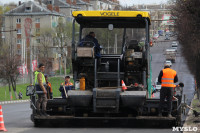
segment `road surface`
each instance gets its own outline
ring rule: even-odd
[[[190,105],[192,99],[194,95],[195,83],[193,75],[192,76],[188,68],[185,60],[183,56],[182,58],[181,51],[181,47],[179,43],[178,48],[177,56],[176,61],[176,62],[172,64],[172,69],[176,70],[178,75],[178,78],[179,82],[177,84],[180,82],[183,82],[185,86],[184,87],[183,91],[183,95],[186,95],[187,103],[188,104]],[[160,39],[158,43],[157,43],[151,48],[152,62],[152,83],[154,83],[159,74],[161,70],[162,68],[163,70],[165,59],[165,54],[164,56],[165,49],[167,49],[171,47],[171,42],[173,41],[165,41],[162,39]],[[159,97],[159,93],[158,91],[155,95],[156,99],[157,98]]]
[[[3,105],[3,109],[5,125],[8,131],[8,133],[56,133],[54,132],[61,133],[103,133],[101,132],[108,133],[154,133],[156,132],[161,133],[159,132],[166,133],[172,133],[172,129],[171,128],[167,129],[150,129],[142,128],[144,129],[136,128],[88,128],[90,127],[84,128],[35,128],[33,124],[30,119],[30,116],[31,112],[29,103],[18,103],[16,104],[11,104]],[[184,90],[184,94],[186,94],[188,98],[188,103],[190,102],[193,96],[194,90],[194,81],[193,77],[190,73],[185,63],[186,63],[183,57],[179,54],[176,63],[173,64],[172,68],[175,69],[178,73],[179,81],[184,83],[185,85]],[[163,67],[163,66],[165,59],[163,53],[165,49],[170,47],[171,42],[170,41],[168,42],[159,42],[151,48],[152,60],[152,67],[153,73],[152,78],[152,82],[154,82],[160,71]],[[159,93],[156,93],[156,97],[159,97]],[[180,48],[180,46],[178,50],[180,54]]]

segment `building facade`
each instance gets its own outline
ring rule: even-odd
[[[168,29],[170,28],[168,22],[168,20],[171,18],[167,16],[171,16],[171,5],[164,4],[154,5],[146,5],[142,4],[144,5],[134,5],[133,8],[137,8],[135,9],[143,11],[148,11],[150,13],[152,22],[151,26],[151,30],[150,31],[151,35],[152,35],[156,34],[158,30],[163,30]],[[166,18],[168,19],[165,19]]]
[[[33,50],[32,52],[34,53],[32,57],[33,60],[38,60],[39,53],[41,45],[40,46],[41,39],[40,34],[43,29],[54,29],[57,27],[59,19],[64,19],[64,15],[60,13],[59,12],[59,8],[55,6],[49,5],[45,5],[41,3],[32,1],[28,1],[28,2],[21,3],[15,8],[8,12],[4,14],[5,21],[4,22],[4,29],[7,30],[12,30],[16,29],[16,32],[7,32],[3,35],[5,35],[5,44],[10,46],[9,47],[13,50],[11,52],[20,57],[21,59],[22,64],[26,62],[26,65],[28,61],[29,63],[30,49],[30,43],[31,45]],[[49,47],[53,46],[53,42],[49,44]],[[52,56],[48,57],[51,58],[55,58]]]
[[[64,23],[67,22],[71,23],[73,21],[72,12],[76,10],[115,10],[116,7],[119,6],[119,2],[116,0],[34,0],[36,1],[19,2],[17,7],[4,14],[4,19],[3,30],[11,30],[14,32],[7,32],[3,34],[3,37],[5,44],[9,45],[9,46],[13,53],[21,58],[22,65],[25,62],[29,62],[30,50],[30,43],[33,50],[33,60],[38,60],[38,56],[40,56],[41,47],[42,45],[41,32],[45,29],[49,29],[54,30],[57,28],[59,20],[62,18]],[[55,45],[55,43],[52,39],[48,46],[52,49],[49,54],[51,59],[55,61],[59,58],[58,46],[60,44]],[[66,55],[71,55],[69,50]],[[67,49],[70,50],[70,46],[68,45]],[[57,68],[53,68],[54,71]],[[57,64],[56,62],[52,64]]]

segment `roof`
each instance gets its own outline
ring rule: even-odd
[[[70,7],[71,6],[67,3],[61,0],[54,0],[53,2],[55,3],[52,3],[53,5],[60,6]],[[49,3],[48,4],[49,0],[42,0],[42,3],[45,3],[43,4],[48,5]]]
[[[76,4],[79,5],[93,5],[89,3],[82,0],[77,0]]]
[[[150,26],[150,16],[148,12],[136,11],[73,11],[72,14],[76,21],[84,27],[89,28],[107,28],[108,26],[108,24],[113,24],[114,27],[123,28],[144,28],[146,27],[146,23],[145,21],[146,19],[149,23]]]
[[[114,2],[110,0],[107,0],[107,2],[113,5],[121,5],[118,3]]]
[[[64,16],[64,15],[59,13],[55,11],[50,11],[50,10],[46,8],[46,6],[41,5],[37,2],[31,1],[27,1],[29,2],[25,2],[23,3],[19,6],[8,12],[3,15],[8,16],[20,16],[18,15],[22,16],[35,15],[51,15],[60,16]],[[31,10],[29,11],[25,11],[26,7],[31,7]]]
[[[155,5],[154,3],[154,5],[146,4],[147,5],[144,4],[142,5],[134,5],[139,8],[137,9],[170,9],[170,6],[172,5],[164,4]]]
[[[79,9],[79,7],[74,6],[67,3],[66,0],[65,1],[61,0],[54,0],[53,3],[53,5],[58,6],[61,8],[70,8]],[[48,0],[42,0],[42,4],[43,3],[46,5],[48,5]]]

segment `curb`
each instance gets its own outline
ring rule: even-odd
[[[188,126],[187,125],[187,122],[189,118],[189,116],[193,115],[193,112],[190,108],[186,118],[184,123],[183,126],[184,127]],[[191,106],[195,97],[195,94],[191,102],[190,106]]]
[[[12,101],[6,101],[0,102],[0,104],[5,104],[18,103],[29,102],[31,100],[16,100]]]
[[[185,121],[183,125],[183,127],[197,127],[197,133],[198,131],[199,133],[200,129],[198,126],[193,126],[196,124],[192,125],[187,123],[187,121],[190,121],[188,120],[192,118],[188,118],[193,115],[193,110],[189,109],[189,111]],[[192,107],[193,100],[194,100],[196,95],[194,95],[193,99],[192,99],[190,107],[191,105]],[[183,131],[183,133],[187,133],[187,131]],[[196,132],[192,131],[190,132],[194,133]]]
[[[187,125],[186,121],[188,121],[189,117],[189,116],[193,115],[193,112],[190,108],[189,111],[185,120],[185,123],[184,121],[183,127],[186,127]],[[191,101],[191,103],[192,103],[192,102]]]

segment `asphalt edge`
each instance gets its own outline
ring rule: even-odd
[[[6,104],[17,103],[29,102],[31,100],[15,100],[11,101],[4,101],[0,102],[0,105]]]

